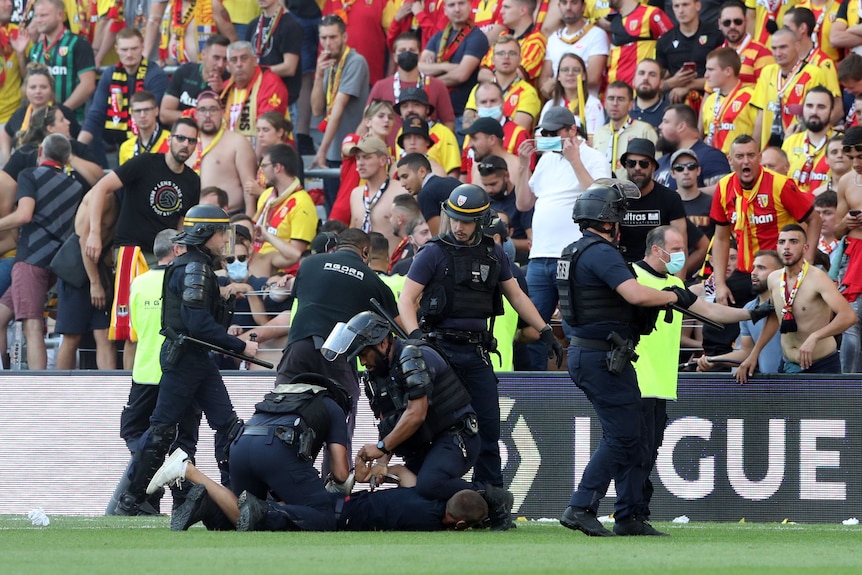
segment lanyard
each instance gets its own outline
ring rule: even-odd
[[[609,163],[611,164],[612,170],[615,169],[615,165],[617,158],[618,140],[620,135],[632,124],[633,120],[629,115],[626,120],[620,128],[612,133],[611,141],[607,151],[611,155],[608,159]]]
[[[365,184],[363,194],[363,199],[365,214],[362,226],[362,230],[367,233],[371,231],[371,212],[389,185],[390,179],[388,177],[377,191],[373,197],[370,197],[370,192],[368,184]]]

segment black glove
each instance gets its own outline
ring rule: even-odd
[[[775,312],[775,308],[771,301],[767,301],[767,302],[760,304],[750,311],[750,317],[752,322],[756,324],[758,322],[762,319],[767,317]]]
[[[698,300],[698,296],[685,288],[674,286],[665,288],[661,291],[671,291],[678,297],[677,305],[685,309],[689,308]]]
[[[556,366],[558,369],[562,366],[563,352],[562,347],[555,336],[552,329],[548,324],[540,331],[540,341],[545,344],[548,350],[548,358],[550,359],[556,357]]]
[[[420,329],[418,328],[414,330],[408,335],[408,339],[415,340],[419,340],[423,338],[424,336],[424,332]]]

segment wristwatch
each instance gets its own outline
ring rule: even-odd
[[[377,448],[386,455],[392,454],[391,453],[391,451],[386,448],[384,440],[380,440],[377,444]]]

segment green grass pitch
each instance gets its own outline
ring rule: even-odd
[[[669,532],[672,537],[594,539],[563,528],[556,523],[519,522],[518,529],[504,533],[473,530],[461,533],[213,533],[197,527],[185,533],[171,533],[168,518],[52,517],[50,527],[33,527],[26,517],[1,516],[0,521],[0,572],[7,574],[117,575],[278,574],[349,574],[372,573],[376,575],[540,573],[593,574],[779,574],[815,573],[830,574],[862,574],[862,526],[773,524],[657,523],[657,528]]]

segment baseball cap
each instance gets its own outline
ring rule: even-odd
[[[462,130],[462,133],[466,135],[474,135],[478,133],[482,133],[496,136],[502,139],[504,136],[504,132],[499,120],[492,118],[479,118],[472,123],[467,129]]]
[[[434,106],[430,104],[426,91],[421,87],[409,87],[401,91],[398,101],[394,107],[395,111],[400,115],[400,105],[402,102],[415,101],[428,107],[428,116],[434,112]]]
[[[692,149],[687,148],[681,149],[673,153],[671,157],[670,164],[672,166],[680,156],[688,156],[692,157],[696,161],[698,161],[698,157],[696,153]]]
[[[389,151],[385,142],[377,136],[366,136],[360,139],[359,142],[351,146],[348,153],[351,157],[359,152],[366,153],[374,153],[380,155],[389,155]]]
[[[574,115],[568,108],[561,106],[557,106],[549,109],[542,118],[539,127],[544,130],[555,132],[564,128],[569,128],[577,124]]]
[[[335,232],[322,232],[314,237],[310,245],[310,251],[312,254],[327,253],[335,248],[337,244],[338,237]]]

